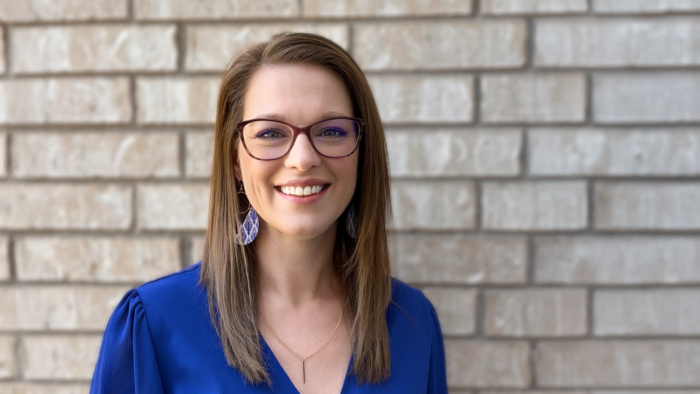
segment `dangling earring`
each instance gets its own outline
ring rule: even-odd
[[[249,209],[245,219],[240,225],[236,234],[235,242],[240,245],[247,245],[253,242],[256,237],[258,233],[259,227],[259,219],[257,213],[251,205]],[[245,194],[242,182],[238,194]]]
[[[346,220],[346,229],[348,234],[351,238],[356,239],[357,237],[357,219],[354,207],[353,205],[350,205],[347,213]]]

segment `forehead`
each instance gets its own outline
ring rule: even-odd
[[[271,116],[298,125],[304,125],[312,123],[332,113],[339,115],[352,116],[352,103],[346,87],[343,81],[335,72],[322,66],[306,64],[285,64],[283,65],[265,65],[259,68],[252,76],[247,87],[244,102],[244,109],[243,120]]]

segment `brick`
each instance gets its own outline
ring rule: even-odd
[[[94,132],[64,133],[24,132],[13,135],[11,147],[13,176],[20,178],[100,178],[127,177],[136,178],[153,177],[174,177],[180,175],[179,162],[179,135],[174,133],[147,133]]]
[[[671,230],[687,230],[700,229],[700,212],[697,208],[697,204],[700,199],[700,183],[678,183],[640,182],[610,183],[600,182],[595,184],[594,191],[594,203],[596,208],[594,214],[595,228],[611,230],[620,229],[629,229],[648,230],[654,229]]]
[[[243,0],[212,0],[205,2],[195,2],[188,0],[142,0],[134,2],[134,13],[137,20],[160,20],[173,19],[198,20],[211,19],[216,20],[258,18],[295,17],[299,15],[298,0],[264,0],[252,2]]]
[[[407,75],[397,75],[393,76],[369,76],[368,80],[370,84],[383,122],[388,123],[471,123],[474,118],[474,82],[472,77],[468,76],[449,75],[431,76]]]
[[[0,336],[0,379],[12,379],[18,377],[18,363],[15,351],[15,345],[16,341],[14,337],[8,336]]]
[[[657,13],[680,12],[687,12],[700,11],[700,2],[697,0],[593,0],[593,8],[595,12],[600,13]]]
[[[0,382],[0,392],[7,394],[84,394],[89,392],[90,386],[89,384],[56,384],[34,383],[8,382],[4,383]]]
[[[530,182],[487,182],[482,184],[482,224],[485,229],[546,231],[557,230],[577,230],[585,228],[587,224],[587,188],[585,182],[577,181],[532,181]]]
[[[696,356],[700,350],[700,342],[686,340],[664,341],[609,341],[597,340],[593,341],[572,341],[538,342],[535,357],[537,382],[540,387],[588,387],[592,386],[613,387],[686,387],[700,385],[700,360]]]
[[[80,287],[54,286],[47,287],[31,286],[0,288],[0,330],[21,330],[26,331],[47,330],[51,331],[80,330],[103,330],[107,323],[115,307],[129,288]]]
[[[387,131],[386,136],[392,177],[450,177],[515,176],[520,173],[520,156],[523,144],[521,131],[515,130],[498,130],[460,131],[425,129],[405,130]]]
[[[537,336],[559,337],[564,336],[580,336],[587,333],[587,294],[585,290],[573,289],[528,289],[526,290],[488,290],[485,294],[485,305],[484,332],[489,336],[516,336],[520,337]]]
[[[495,341],[488,342],[459,340],[445,340],[447,379],[449,387],[473,387],[477,388],[486,387],[523,388],[530,385],[529,346],[526,342],[516,341],[501,342]]]
[[[586,0],[481,0],[481,13],[488,14],[504,15],[521,14],[545,14],[568,13],[579,13],[586,12],[588,8]]]
[[[72,336],[39,335],[35,336],[26,336],[21,340],[20,351],[20,356],[23,361],[23,378],[28,381],[39,380],[87,380],[91,379],[96,364],[101,342],[101,337],[92,335]]]
[[[146,230],[166,229],[173,230],[206,230],[207,222],[209,200],[209,184],[147,184],[138,186],[138,228]]]
[[[143,71],[174,71],[177,65],[176,29],[174,25],[166,26],[106,25],[102,26],[18,27],[12,30],[12,71],[18,74],[40,73]]]
[[[138,78],[137,83],[137,100],[138,104],[137,117],[138,123],[145,124],[213,124],[215,120],[216,106],[220,82],[219,78],[201,77],[192,77],[175,79],[160,77]]]
[[[191,255],[190,264],[194,264],[201,261],[203,256],[204,251],[205,237],[191,237],[190,240],[191,250]]]
[[[247,47],[251,45],[266,41],[276,34],[291,31],[317,34],[328,38],[347,50],[349,45],[348,26],[344,24],[314,23],[279,23],[274,25],[244,24],[233,26],[213,26],[201,25],[188,27],[186,31],[186,42],[187,48],[185,62],[186,69],[196,71],[223,71],[233,56]]]
[[[0,228],[9,229],[46,229],[123,230],[129,227],[131,220],[131,186],[105,185],[30,184],[0,184]]]
[[[476,317],[476,300],[477,294],[476,290],[470,289],[448,288],[424,288],[423,292],[433,305],[438,315],[443,335],[469,335],[475,333]]]
[[[614,124],[688,122],[700,121],[700,73],[682,72],[677,73],[655,72],[653,73],[606,73],[593,76],[593,117],[596,122]]]
[[[178,238],[122,238],[92,237],[88,238],[70,237],[22,237],[15,241],[17,279],[21,281],[116,282],[144,282],[162,276],[180,269],[180,252]]]
[[[0,281],[4,281],[10,279],[10,272],[9,249],[9,238],[2,236],[0,236]]]
[[[535,30],[535,65],[547,67],[628,67],[653,66],[688,66],[700,64],[700,56],[695,50],[699,42],[696,38],[700,34],[699,19],[597,19],[565,20],[538,20]]]
[[[215,136],[213,132],[190,132],[186,134],[185,147],[185,172],[187,177],[196,178],[206,178],[210,177],[213,164],[213,156]]]
[[[379,2],[371,0],[343,0],[330,2],[321,0],[304,0],[303,13],[305,17],[366,17],[376,16],[381,17],[423,15],[470,15],[473,11],[471,0],[391,0]]]
[[[599,335],[697,335],[700,331],[700,311],[697,307],[700,302],[700,291],[692,289],[646,289],[642,290],[599,290],[594,293],[594,334]]]
[[[71,78],[49,79],[25,79],[0,81],[0,124],[74,124],[78,123],[103,124],[125,123],[130,122],[132,117],[128,78]]]
[[[443,181],[432,182],[418,181],[402,181],[393,183],[391,188],[392,200],[392,220],[389,227],[400,230],[465,230],[474,229],[476,225],[477,196],[474,184],[470,182],[454,181],[447,182]]]
[[[409,283],[482,284],[510,284],[526,282],[527,258],[527,246],[525,237],[479,237],[454,234],[426,235],[415,235],[402,234],[392,236],[389,240],[393,274],[398,278]]]
[[[483,76],[481,80],[481,92],[482,96],[481,113],[482,121],[486,123],[577,123],[585,120],[586,95],[586,84],[584,75],[576,73],[558,73],[556,74],[505,75]]]
[[[406,22],[396,23],[376,22],[355,24],[353,31],[353,42],[357,43],[354,49],[354,58],[364,70],[394,70],[441,69],[518,68],[523,66],[526,60],[525,45],[527,35],[525,21],[515,20],[490,20],[469,22],[461,21]]]
[[[535,282],[540,283],[606,284],[682,283],[700,283],[700,238],[684,237],[621,236],[617,237],[602,236],[594,237],[539,237],[535,239],[534,261]]]
[[[0,178],[7,175],[6,161],[7,163],[7,134],[3,133],[0,133]]]
[[[4,29],[0,29],[0,74],[3,74],[5,71],[5,31]],[[2,5],[0,5],[1,9]]]
[[[529,173],[536,175],[578,175],[619,176],[700,175],[700,132],[693,130],[631,129],[627,130],[609,129],[537,129],[528,131],[528,151]]]
[[[479,393],[486,394],[592,394],[597,392],[591,391],[568,391],[570,390],[560,391],[548,390],[544,391],[528,390],[519,390],[517,391],[482,391]],[[608,394],[623,394],[619,390]],[[644,394],[662,394],[646,391],[644,391]],[[672,394],[671,392],[666,394]],[[675,394],[681,394],[680,392]]]
[[[29,22],[84,21],[126,19],[128,15],[128,0],[54,0],[49,2],[42,0],[24,0],[22,1],[3,1],[0,5],[0,21],[11,22]]]

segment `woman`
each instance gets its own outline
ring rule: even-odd
[[[390,277],[385,227],[389,201],[389,181],[386,146],[378,112],[367,81],[358,66],[344,50],[327,39],[312,34],[286,33],[243,51],[234,58],[223,77],[218,101],[208,229],[203,260],[189,268],[143,285],[127,293],[108,322],[90,392],[96,393],[447,393],[443,343],[435,311],[422,293]]]

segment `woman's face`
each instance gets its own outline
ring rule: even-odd
[[[313,149],[306,135],[299,134],[290,152],[277,160],[263,161],[252,158],[241,143],[238,144],[238,160],[235,167],[237,179],[243,182],[248,199],[261,218],[261,230],[279,233],[301,239],[310,239],[321,235],[334,225],[351,200],[356,186],[358,159],[358,151],[345,158],[327,158],[320,155]],[[245,96],[243,120],[258,118],[273,118],[298,126],[307,126],[326,118],[336,116],[353,116],[351,99],[342,79],[332,71],[321,66],[305,64],[264,65],[254,73],[249,82]],[[282,186],[289,193],[291,188],[325,186],[320,193],[300,197],[284,193]]]

